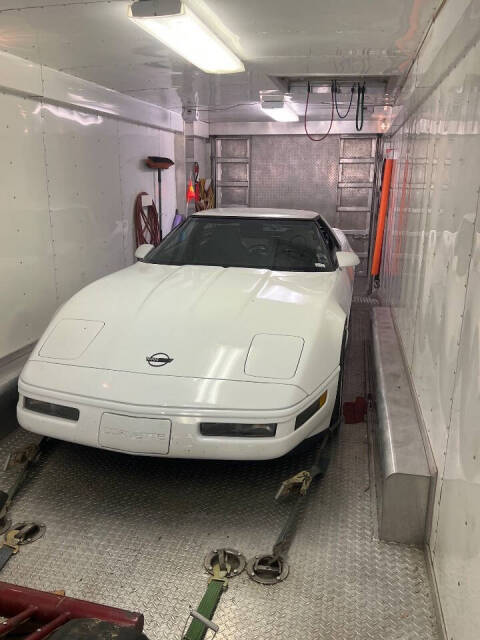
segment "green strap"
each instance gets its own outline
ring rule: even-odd
[[[213,578],[209,583],[206,591],[197,609],[198,613],[211,621],[221,597],[223,591],[225,587],[225,580],[221,579],[220,580]],[[207,632],[207,628],[205,624],[199,620],[193,619],[183,639],[184,640],[203,640]]]
[[[15,552],[15,550],[11,547],[7,545],[5,545],[0,548],[0,569],[1,571],[10,558]]]

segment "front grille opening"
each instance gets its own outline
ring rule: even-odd
[[[298,415],[295,422],[295,430],[302,426],[306,422],[325,404],[327,397],[327,391],[325,391],[318,399]]]
[[[24,399],[24,409],[51,416],[78,422],[79,416],[79,410],[75,408],[62,405],[59,405],[26,397]]]

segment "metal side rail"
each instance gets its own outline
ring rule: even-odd
[[[416,409],[416,400],[413,394],[390,309],[385,307],[372,308],[373,358],[376,387],[376,433],[377,483],[379,537],[383,540],[423,546],[428,525],[429,495],[435,481],[436,473],[431,464],[432,457],[428,452],[428,443],[422,436],[420,421]]]

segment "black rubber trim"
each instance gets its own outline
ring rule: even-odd
[[[300,427],[312,417],[320,408],[320,401],[321,395],[316,401],[299,414],[296,419],[295,424],[295,430]]]
[[[72,421],[79,421],[79,410],[75,408],[34,399],[25,396],[23,405],[25,409],[31,411],[42,414],[69,420]]]

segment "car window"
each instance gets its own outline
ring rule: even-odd
[[[321,235],[330,253],[330,257],[333,264],[337,267],[336,251],[341,249],[341,245],[335,235],[327,225],[323,225],[319,222],[318,224]]]
[[[281,271],[332,271],[333,267],[331,255],[325,239],[315,221],[311,220],[235,218],[219,218],[206,216],[192,217],[168,235],[160,245],[149,253],[145,261],[149,263],[180,265],[208,265],[229,267],[260,268]]]

